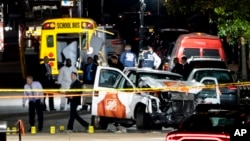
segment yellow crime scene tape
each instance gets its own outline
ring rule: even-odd
[[[25,96],[10,96],[6,95],[6,93],[13,92],[25,92],[23,91],[30,92],[42,92],[45,94],[49,94],[48,96],[49,98],[51,94],[51,97],[58,96],[58,97],[65,96],[72,97],[76,96],[91,97],[94,90],[99,92],[104,91],[114,92],[121,91],[131,92],[132,95],[134,91],[135,92],[150,92],[169,91],[177,91],[183,89],[193,89],[198,88],[196,89],[209,88],[215,88],[231,86],[242,86],[244,90],[248,86],[250,86],[250,82],[242,82],[238,83],[230,83],[215,85],[195,86],[173,86],[169,87],[153,88],[133,88],[113,89],[109,89],[105,88],[96,90],[97,89],[84,89],[86,88],[78,89],[31,89],[27,90],[21,89],[0,89],[0,99],[7,98],[25,98]],[[29,98],[34,97],[44,97],[42,96],[29,96]],[[80,95],[79,92],[82,92]]]

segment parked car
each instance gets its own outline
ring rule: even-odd
[[[204,141],[245,141],[249,140],[250,134],[246,132],[248,132],[250,128],[249,121],[249,110],[250,112],[249,106],[239,105],[220,105],[216,104],[214,105],[206,104],[202,104],[197,106],[196,113],[190,116],[184,120],[176,131],[171,132],[166,135],[166,141]],[[242,135],[242,128],[246,131]]]
[[[221,94],[220,99],[220,103],[223,104],[238,104],[239,97],[238,94],[238,89],[236,85],[235,84],[236,80],[231,72],[232,71],[228,69],[212,68],[194,68],[189,75],[187,81],[191,81],[200,82],[200,80],[204,77],[213,77],[217,79],[218,81],[219,86],[219,90]]]
[[[187,61],[187,63],[189,63],[192,69],[193,68],[217,68],[228,69],[227,63],[222,59],[218,57],[205,57],[194,56],[190,57]]]

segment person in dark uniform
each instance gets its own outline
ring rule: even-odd
[[[153,70],[154,66],[154,59],[153,55],[148,49],[148,47],[144,47],[143,49],[143,53],[141,54],[143,54],[143,58],[142,65],[140,65],[144,68],[152,68]]]
[[[111,67],[117,68],[121,70],[122,72],[124,68],[123,64],[119,61],[119,60],[117,56],[113,55],[110,57],[111,62],[110,64],[110,68]]]
[[[94,55],[93,60],[94,63],[98,65],[99,63],[98,62],[99,58],[98,55]]]
[[[131,45],[127,45],[126,44],[125,49],[121,54],[119,62],[120,61],[123,65],[125,67],[135,67],[137,63],[136,62],[137,58],[135,54],[136,53],[134,53],[130,50],[132,49]]]
[[[87,59],[87,63],[84,67],[84,74],[83,76],[84,84],[94,84],[95,76],[97,68],[97,64],[93,62],[93,58],[92,57],[88,57]]]
[[[40,65],[40,81],[45,89],[49,89],[53,88],[54,84],[54,82],[51,72],[51,66],[49,64],[49,60],[48,56],[45,56],[44,59],[44,63]],[[55,111],[56,109],[54,107],[54,101],[53,94],[46,94],[45,92],[44,100],[43,111],[47,111],[45,100],[46,99],[46,95],[48,95],[49,103],[49,107],[50,111]]]
[[[92,57],[88,57],[87,60],[87,64],[84,66],[83,71],[84,72],[83,77],[83,88],[86,89],[92,90],[93,88],[96,72],[98,66],[97,64],[93,62],[93,58]],[[92,100],[90,97],[87,97],[83,96],[82,99],[83,97],[82,104],[82,110],[86,109],[87,106],[91,104]],[[92,94],[92,91],[84,91],[83,95],[90,94]]]
[[[73,92],[68,94],[75,94],[75,95],[74,96],[68,96],[69,101],[70,105],[70,117],[68,122],[67,129],[71,131],[73,130],[74,120],[76,119],[81,125],[85,127],[85,129],[87,129],[89,125],[89,123],[84,120],[78,115],[77,110],[78,105],[82,104],[81,103],[81,97],[82,91],[78,92]],[[70,86],[70,89],[82,89],[82,84],[77,78],[77,72],[72,72],[71,75],[72,82]],[[78,95],[77,96],[76,94],[80,94]]]
[[[181,75],[182,75],[183,71],[183,67],[182,66],[179,62],[179,58],[177,57],[176,56],[173,60],[173,62],[175,65],[171,71],[172,72],[177,73]]]
[[[182,60],[182,68],[183,66],[182,74],[185,80],[187,80],[188,77],[191,71],[191,67],[187,62],[187,57],[185,56],[183,56],[181,62]]]

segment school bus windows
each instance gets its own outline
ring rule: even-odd
[[[82,34],[81,36],[81,40],[82,44],[81,45],[82,49],[86,48],[87,46],[86,47],[87,43],[87,38],[86,34]]]
[[[47,37],[47,47],[54,47],[54,44],[53,35],[47,35],[46,39]]]

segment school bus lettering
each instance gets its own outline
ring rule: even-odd
[[[80,23],[72,23],[72,28],[80,28]]]
[[[66,28],[80,28],[80,23],[79,22],[65,23],[67,22],[63,23],[57,23],[57,28],[61,29]]]
[[[70,23],[57,23],[57,28],[71,28],[70,25]]]

